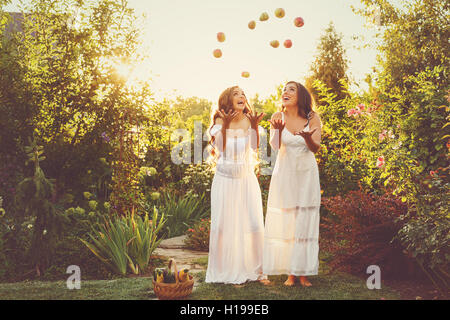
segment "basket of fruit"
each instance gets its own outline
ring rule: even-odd
[[[176,263],[174,259],[170,259],[168,264],[168,268],[157,268],[154,270],[153,287],[155,293],[158,299],[163,300],[168,300],[181,299],[191,294],[193,289],[194,281],[192,276],[188,274],[189,269],[183,269],[179,271],[177,269]],[[173,265],[173,273],[171,270]]]

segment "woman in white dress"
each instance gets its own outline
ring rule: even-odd
[[[257,115],[250,111],[244,92],[236,86],[226,89],[220,96],[217,110],[214,114],[210,130],[211,142],[214,147],[213,151],[218,151],[218,158],[216,162],[216,169],[211,188],[211,223],[208,265],[205,282],[210,283],[218,283],[241,284],[247,281],[264,280],[262,273],[262,268],[264,233],[262,200],[260,188],[254,172],[254,152],[257,148],[259,143],[258,125],[264,114]]]
[[[314,154],[319,150],[321,137],[321,123],[319,115],[312,110],[312,97],[304,86],[296,82],[287,82],[282,95],[282,112],[275,113],[270,121],[271,125],[271,133],[270,144],[278,153],[270,183],[266,216],[265,221],[265,231],[263,273],[269,275],[289,274],[288,278],[284,284],[288,286],[294,285],[297,275],[302,286],[312,286],[306,276],[317,275],[319,263],[318,255],[319,251],[318,239],[319,235],[319,213],[321,197],[318,166]]]

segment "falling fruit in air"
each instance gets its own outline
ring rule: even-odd
[[[256,23],[254,20],[250,21],[248,24],[248,28],[253,29],[255,29]]]
[[[220,49],[215,49],[213,52],[214,57],[219,58],[222,56],[222,53]]]
[[[250,75],[249,72],[245,71],[243,72],[242,72],[241,76],[245,78],[249,78]]]
[[[275,11],[275,16],[279,18],[283,18],[285,16],[285,12],[283,8],[277,8]]]
[[[265,12],[261,14],[259,20],[261,21],[265,21],[269,19],[269,15]]]
[[[224,42],[225,40],[225,34],[223,32],[219,32],[218,34],[217,32],[217,40],[220,42]]]
[[[288,39],[284,41],[284,47],[289,48],[293,47],[292,46],[292,41]]]
[[[270,43],[271,46],[275,48],[277,48],[279,45],[279,41],[277,40],[272,40]]]
[[[296,27],[302,27],[304,25],[304,21],[303,18],[299,17],[298,17],[294,19],[294,23]]]

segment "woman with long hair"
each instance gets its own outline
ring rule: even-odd
[[[319,263],[318,255],[319,251],[318,239],[319,235],[319,213],[321,197],[318,166],[314,154],[319,150],[321,137],[321,123],[319,114],[312,110],[312,99],[310,94],[302,84],[291,81],[286,84],[282,96],[282,111],[274,113],[270,121],[271,127],[270,144],[278,153],[270,183],[265,224],[264,258],[263,267],[264,274],[270,275],[289,274],[288,278],[284,284],[288,286],[294,285],[298,275],[301,286],[312,286],[306,276],[317,275]]]
[[[247,281],[263,280],[262,272],[263,236],[264,229],[261,191],[254,170],[255,164],[252,160],[259,143],[259,131],[258,125],[264,114],[257,114],[251,111],[244,93],[238,86],[227,88],[220,96],[217,109],[213,114],[211,127],[209,131],[214,152],[218,152],[216,163],[216,169],[211,188],[211,222],[209,252],[209,258],[205,282],[212,283],[220,283],[241,284]]]

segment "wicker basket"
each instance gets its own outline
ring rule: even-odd
[[[191,294],[193,289],[194,281],[192,276],[188,274],[188,280],[184,282],[180,282],[178,276],[178,272],[175,260],[170,258],[168,266],[169,270],[171,270],[171,266],[173,265],[175,277],[175,283],[160,283],[153,281],[153,289],[156,295],[159,300],[172,300],[181,299],[186,297]]]

